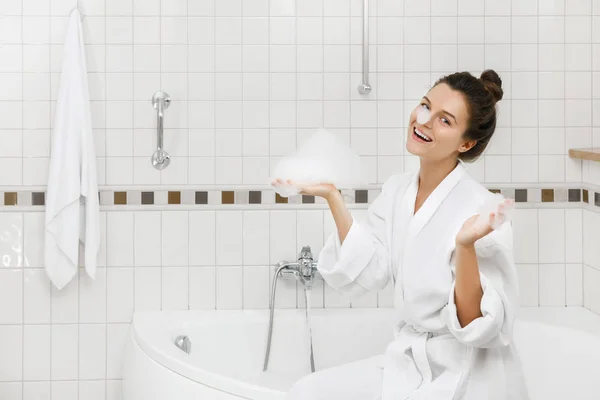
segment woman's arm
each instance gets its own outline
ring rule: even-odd
[[[483,296],[483,290],[481,285],[479,268],[474,244],[458,244],[456,248],[456,269],[454,297],[457,310],[457,316],[461,326],[464,327],[477,318],[482,317],[480,304]]]
[[[337,228],[340,241],[340,243],[343,243],[353,223],[353,219],[343,200],[343,198],[339,191],[335,190],[328,194],[326,198]]]

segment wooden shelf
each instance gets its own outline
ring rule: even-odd
[[[588,160],[593,161],[600,162],[600,148],[581,148],[577,149],[569,149],[569,157],[584,160]]]

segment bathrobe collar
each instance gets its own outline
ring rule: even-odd
[[[405,199],[411,202],[410,209],[413,210],[413,215],[409,227],[409,239],[414,239],[426,225],[449,194],[466,173],[466,169],[462,161],[459,162],[453,171],[445,177],[443,181],[439,184],[429,196],[418,211],[414,214],[414,206],[418,189],[419,175],[419,170],[414,174],[408,188]]]

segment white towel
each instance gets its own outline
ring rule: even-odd
[[[84,46],[80,12],[75,8],[70,15],[64,48],[64,57],[55,114],[46,202],[44,263],[47,274],[57,288],[62,289],[75,276],[78,266],[80,241],[84,244],[86,272],[90,277],[95,278],[100,240],[99,207],[96,160],[92,127]]]

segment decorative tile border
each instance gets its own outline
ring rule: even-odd
[[[143,191],[139,190],[121,191],[99,191],[100,206],[152,205],[211,205],[259,205],[282,204],[324,204],[323,199],[305,195],[299,195],[286,198],[280,196],[268,188],[267,190],[211,190],[206,191],[186,190],[165,190]],[[560,203],[564,202],[575,203],[583,202],[600,207],[600,192],[595,192],[580,188],[566,189],[539,188],[531,189],[518,188],[514,189],[499,189],[489,188],[492,193],[502,193],[505,197],[512,198],[518,203]],[[39,191],[19,191],[17,192],[0,192],[0,206],[45,206],[45,192]],[[357,190],[341,190],[346,202],[350,204],[370,204],[380,194],[380,189],[359,189]]]

